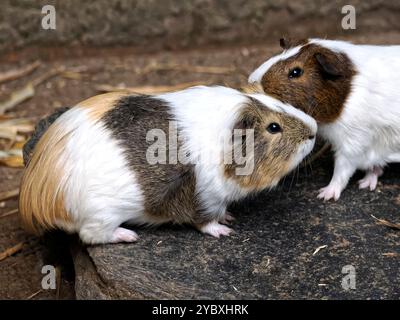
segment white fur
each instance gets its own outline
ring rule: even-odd
[[[312,132],[312,134],[316,134],[317,130],[317,124],[315,120],[310,116],[306,114],[300,110],[288,104],[286,104],[270,96],[263,94],[250,94],[250,96],[256,99],[268,107],[268,108],[281,113],[285,113],[290,115],[296,118],[298,118],[310,128]]]
[[[64,179],[68,179],[67,187],[65,191],[65,202],[66,208],[73,220],[73,226],[62,226],[70,231],[78,232],[82,240],[87,243],[115,242],[113,235],[119,225],[131,219],[136,222],[143,223],[143,215],[144,199],[141,189],[133,173],[129,170],[123,155],[123,151],[112,137],[109,131],[103,127],[101,122],[94,123],[89,117],[87,109],[76,107],[65,113],[56,121],[65,127],[65,134],[69,134],[67,144],[61,160],[64,164]]]
[[[335,154],[335,167],[333,177],[328,187],[323,189],[319,197],[327,200],[333,198],[338,199],[341,192],[346,186],[350,178],[357,169],[368,170],[366,178],[371,177],[371,172],[374,167],[384,167],[388,162],[400,162],[400,72],[400,46],[387,46],[355,45],[348,42],[314,39],[309,41],[336,52],[344,53],[354,64],[357,74],[353,79],[351,92],[345,104],[342,114],[334,123],[326,125],[319,124],[319,133],[332,144]],[[286,59],[286,55],[282,54],[270,59],[254,72],[249,78],[249,82],[259,82],[263,75],[272,64],[279,60]],[[293,48],[294,52],[299,51],[300,47]]]
[[[255,70],[252,72],[248,79],[249,84],[250,83],[257,83],[261,82],[263,75],[268,71],[270,67],[279,61],[285,60],[297,54],[299,51],[301,47],[299,46],[297,47],[286,50],[282,53],[271,58],[265,62]]]
[[[174,113],[179,124],[182,134],[186,137],[185,146],[191,152],[191,161],[196,164],[196,186],[203,208],[214,215],[221,217],[225,214],[227,203],[243,197],[248,193],[235,183],[226,179],[220,166],[224,140],[224,133],[232,129],[236,116],[243,103],[247,101],[246,96],[233,89],[222,87],[207,87],[199,86],[178,92],[165,94],[157,97],[168,102]]]

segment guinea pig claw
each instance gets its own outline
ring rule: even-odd
[[[234,230],[224,225],[217,222],[218,221],[213,221],[200,227],[200,231],[203,233],[208,234],[214,237],[218,238],[222,235],[224,236],[228,236]]]
[[[318,199],[322,199],[324,201],[328,201],[332,199],[333,199],[336,201],[340,198],[341,190],[335,186],[328,185],[328,186],[321,189],[318,191],[320,192],[318,196],[317,197]]]

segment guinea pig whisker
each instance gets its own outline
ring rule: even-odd
[[[287,194],[289,196],[292,189],[293,184],[295,177],[295,173],[296,172],[292,173],[292,176],[291,181],[289,186],[289,190]],[[296,169],[298,167],[297,165]]]
[[[282,198],[282,195],[284,191],[285,182],[287,177],[288,176],[284,176],[281,183],[280,183],[278,191],[279,191],[278,195],[279,194],[278,200],[279,202]]]
[[[300,175],[300,166],[298,165],[296,169],[296,183],[294,184],[298,184],[299,179]]]
[[[310,175],[313,176],[313,171],[312,162],[310,161],[306,167],[309,167],[310,169]]]
[[[318,107],[316,103],[316,102],[311,100],[307,105],[308,107],[308,109],[306,113],[313,117],[315,116],[313,115],[315,115],[317,111],[317,107]]]

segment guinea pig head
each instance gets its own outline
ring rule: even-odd
[[[285,49],[283,53],[273,57],[268,60],[252,73],[249,78],[249,83],[257,83],[265,93],[293,106],[300,109],[313,117],[320,123],[330,123],[335,121],[340,115],[346,100],[351,90],[351,82],[352,78],[355,74],[355,69],[350,59],[343,53],[331,50],[317,43],[305,41],[295,42],[296,46],[292,47],[292,43],[281,39],[281,46]]]
[[[274,187],[279,181],[284,176],[296,167],[311,151],[314,145],[317,126],[315,120],[296,108],[292,107],[263,94],[251,94],[249,97],[249,102],[241,108],[240,112],[233,129],[241,129],[242,134],[233,151],[246,154],[249,160],[253,161],[254,165],[253,170],[242,175],[236,173],[239,163],[225,164],[225,175],[235,180],[243,187],[254,191],[261,190],[268,187]],[[253,146],[249,151],[245,145],[250,139]],[[237,149],[237,144],[241,145]]]

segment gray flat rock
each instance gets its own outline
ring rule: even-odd
[[[134,229],[140,234],[140,241],[133,244],[104,245],[81,248],[74,255],[76,278],[76,294],[79,299],[145,298],[150,299],[190,299],[194,298],[225,299],[400,299],[400,231],[378,224],[371,215],[394,222],[400,222],[400,165],[388,167],[376,191],[358,190],[357,179],[363,176],[359,173],[351,182],[339,201],[324,203],[316,198],[317,190],[329,182],[332,165],[327,154],[323,159],[313,163],[313,169],[304,169],[286,178],[276,190],[265,192],[232,206],[230,211],[237,217],[233,226],[235,233],[231,236],[218,239],[203,235],[189,227],[164,226],[157,229]],[[347,273],[342,273],[342,268],[349,265],[353,266],[355,271],[355,289],[343,289],[342,282]]]

